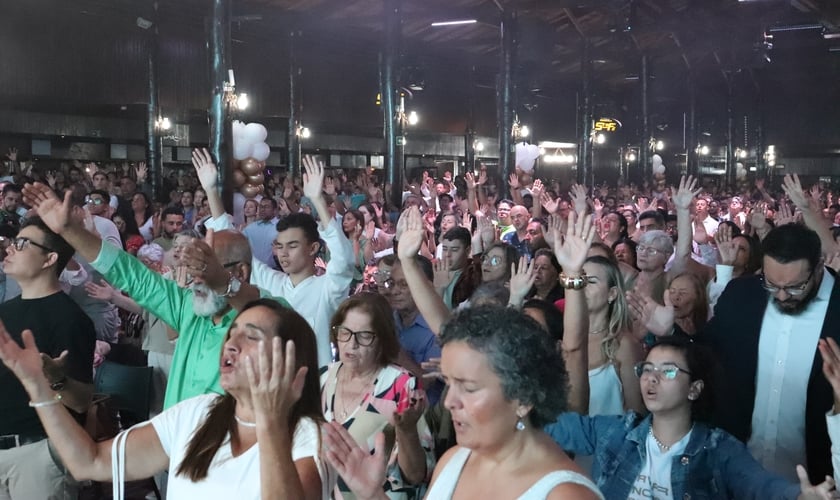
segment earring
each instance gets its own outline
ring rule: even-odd
[[[517,431],[521,431],[525,429],[525,427],[524,416],[517,413],[517,415],[518,419],[515,427]]]

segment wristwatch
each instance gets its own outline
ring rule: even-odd
[[[67,377],[65,376],[63,377],[57,381],[53,382],[50,383],[50,388],[54,391],[60,391],[64,390],[67,381]]]

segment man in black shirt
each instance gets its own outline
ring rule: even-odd
[[[11,337],[20,344],[22,331],[32,330],[37,347],[44,356],[44,370],[57,397],[80,421],[89,405],[93,390],[92,373],[95,330],[92,321],[60,288],[58,278],[61,272],[74,253],[73,248],[62,238],[50,230],[38,217],[29,220],[9,247],[4,262],[4,271],[20,283],[22,295],[0,305],[0,317]],[[44,430],[24,388],[12,372],[0,363],[0,385],[3,394],[0,398],[0,498],[23,499],[48,498],[75,498],[76,483],[51,451]]]

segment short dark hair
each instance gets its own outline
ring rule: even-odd
[[[690,372],[690,381],[702,380],[704,386],[698,398],[692,401],[691,407],[692,419],[709,422],[714,414],[716,396],[715,391],[716,382],[724,375],[712,351],[704,345],[696,342],[689,337],[679,336],[669,336],[665,337],[658,337],[656,342],[651,348],[649,352],[657,348],[665,347],[677,350],[686,357],[688,367],[683,367]]]
[[[110,194],[106,191],[98,189],[96,189],[89,192],[88,196],[93,195],[98,195],[102,197],[106,202],[110,202]]]
[[[164,221],[168,215],[176,215],[184,217],[184,212],[182,208],[177,206],[171,206],[164,209],[161,215],[161,221]]]
[[[413,257],[414,259],[420,267],[424,275],[429,281],[433,281],[434,277],[434,273],[433,266],[430,260],[426,257],[419,254]],[[382,264],[391,267],[395,267],[401,260],[394,254],[383,256],[377,263],[377,265]]]
[[[360,309],[369,315],[371,327],[375,334],[378,342],[376,362],[379,367],[384,367],[396,360],[400,350],[400,344],[398,338],[392,309],[384,296],[373,292],[360,292],[349,297],[342,302],[330,320],[330,341],[337,345],[334,329],[342,323],[350,310]]]
[[[557,415],[566,410],[567,389],[567,375],[563,360],[551,338],[536,321],[520,312],[506,307],[479,306],[468,308],[460,312],[443,326],[440,336],[441,347],[453,342],[464,342],[472,349],[485,355],[492,370],[499,379],[504,396],[509,401],[518,400],[524,405],[531,405],[534,409],[527,415],[531,425],[540,428],[556,419]]]
[[[821,246],[820,239],[816,232],[802,225],[794,223],[790,223],[773,228],[767,235],[762,242],[761,248],[764,255],[772,258],[780,263],[784,264],[804,259],[808,262],[810,269],[814,270],[821,260]]]
[[[661,212],[657,210],[646,210],[639,215],[637,220],[640,222],[645,219],[651,218],[655,220],[655,223],[659,226],[664,228],[665,224],[665,219]]]
[[[468,229],[459,226],[450,229],[442,236],[441,240],[458,241],[467,246],[471,245],[471,235]]]
[[[536,309],[541,311],[545,319],[549,335],[555,342],[562,341],[564,330],[564,322],[563,313],[553,303],[540,299],[532,298],[525,301],[522,307],[523,311],[526,309]]]
[[[285,231],[292,228],[298,228],[302,230],[309,244],[321,241],[318,231],[318,225],[314,218],[310,215],[305,213],[293,213],[283,218],[277,223],[276,228],[278,233]]]
[[[277,201],[271,197],[265,196],[267,197],[263,197],[260,201],[261,202],[264,200],[269,201],[273,208],[276,209],[277,207]]]
[[[8,183],[3,187],[2,192],[2,196],[4,196],[10,192],[18,193],[22,193],[21,187],[13,183]]]
[[[56,252],[58,257],[56,263],[55,274],[59,276],[75,253],[74,248],[62,237],[50,229],[39,216],[34,216],[27,219],[21,229],[26,227],[33,226],[40,230],[45,236],[44,246],[49,248]]]

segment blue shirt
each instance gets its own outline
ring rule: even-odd
[[[427,361],[431,358],[439,358],[441,354],[441,349],[436,336],[432,331],[419,311],[410,325],[403,325],[399,314],[395,312],[394,316],[401,346],[417,364]],[[440,397],[442,390],[442,383],[434,382],[425,387],[430,406],[435,404]]]
[[[508,243],[516,249],[520,256],[524,256],[529,262],[532,256],[531,249],[528,241],[520,241],[517,233],[515,230],[504,234],[501,238],[503,242]]]

